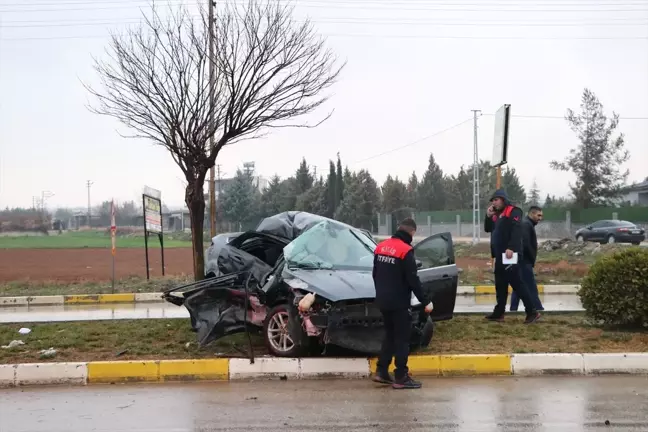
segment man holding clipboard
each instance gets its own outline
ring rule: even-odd
[[[522,243],[522,221],[523,213],[521,209],[511,204],[504,189],[497,189],[491,199],[491,204],[488,208],[485,223],[485,231],[491,233],[491,254],[495,261],[494,268],[495,282],[497,303],[492,314],[485,318],[491,321],[503,321],[508,294],[509,284],[524,304],[526,315],[525,324],[530,324],[538,321],[540,315],[531,301],[528,291],[522,281],[520,270],[520,265],[523,250]]]

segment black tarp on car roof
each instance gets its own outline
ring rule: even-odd
[[[260,222],[255,231],[273,235],[288,239],[292,241],[304,232],[316,224],[328,218],[306,212],[294,211],[287,211],[265,218]]]

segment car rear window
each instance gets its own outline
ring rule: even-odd
[[[614,220],[616,221],[612,221],[613,226],[635,226],[635,224],[631,222],[622,220]]]

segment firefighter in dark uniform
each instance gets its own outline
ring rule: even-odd
[[[522,281],[520,267],[522,260],[523,249],[522,222],[523,213],[521,209],[511,204],[504,189],[498,189],[491,198],[491,205],[487,210],[485,222],[485,231],[491,233],[491,254],[495,261],[494,270],[497,303],[492,314],[485,318],[492,321],[503,321],[504,317],[509,284],[523,302],[525,307],[526,317],[525,324],[535,323],[540,317],[533,303],[525,286]],[[503,255],[510,259],[514,253],[518,253],[518,264],[503,264]]]
[[[372,377],[373,381],[383,384],[391,384],[394,389],[417,389],[421,387],[421,383],[412,379],[407,367],[411,334],[411,294],[413,293],[421,304],[427,305],[424,310],[428,314],[432,312],[432,304],[423,292],[418,276],[413,247],[411,245],[416,229],[416,224],[413,219],[407,218],[400,223],[397,232],[390,238],[378,244],[375,250],[373,272],[373,276],[376,292],[376,302],[382,312],[384,324],[385,334],[377,366],[376,374]],[[395,374],[393,379],[387,370],[395,357]]]

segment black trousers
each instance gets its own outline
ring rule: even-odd
[[[525,311],[528,316],[537,312],[535,306],[531,300],[530,294],[522,280],[521,273],[521,269],[519,264],[513,265],[503,265],[500,261],[496,261],[494,274],[495,278],[496,297],[497,301],[494,311],[494,316],[503,316],[505,312],[506,304],[508,296],[508,289],[509,285],[522,301],[525,307]]]
[[[377,365],[377,372],[386,374],[393,358],[395,359],[395,378],[398,379],[404,378],[408,373],[408,367],[407,367],[411,334],[411,318],[409,309],[397,309],[395,310],[381,310],[383,317],[385,333],[380,354]]]
[[[537,311],[544,310],[542,303],[539,297],[537,284],[534,273],[534,268],[532,264],[524,261],[521,265],[521,275],[522,281],[526,287],[526,288],[529,293],[530,298]],[[514,291],[511,296],[510,311],[517,311],[519,304],[519,298]]]

